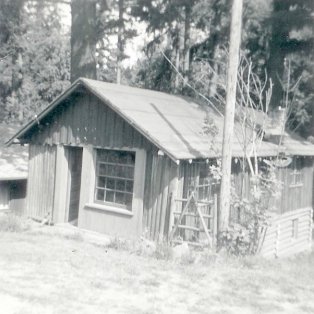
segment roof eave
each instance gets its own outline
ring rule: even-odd
[[[36,116],[31,120],[24,126],[13,136],[4,144],[9,147],[12,144],[16,144],[21,143],[20,138],[24,135],[42,119],[47,115],[63,101],[80,85],[82,85],[87,89],[94,95],[106,103],[110,108],[116,112],[121,116],[133,127],[140,133],[145,137],[149,139],[157,148],[161,150],[167,154],[170,159],[175,162],[179,159],[168,151],[159,143],[143,130],[139,127],[137,125],[134,121],[126,116],[107,99],[95,91],[83,78],[78,78],[66,91],[59,96],[49,105],[37,116]]]
[[[18,144],[18,142],[22,136],[26,133],[43,118],[48,114],[57,106],[71,94],[82,82],[81,78],[79,78],[65,91],[59,96],[49,105],[37,116],[35,115],[32,120],[31,120],[27,123],[14,135],[5,143],[6,146],[10,146],[12,144]]]

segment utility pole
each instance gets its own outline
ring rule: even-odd
[[[228,66],[227,79],[227,90],[225,111],[224,120],[223,145],[222,150],[222,174],[220,194],[219,232],[226,230],[229,224],[230,203],[231,181],[232,144],[234,125],[234,120],[236,97],[237,77],[239,61],[239,57],[241,38],[242,14],[243,0],[233,0],[230,33],[230,42]]]

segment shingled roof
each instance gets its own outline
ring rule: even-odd
[[[25,133],[29,132],[40,120],[48,115],[52,110],[66,99],[78,88],[82,86],[88,90],[111,108],[149,140],[170,157],[175,160],[217,157],[221,156],[223,124],[223,116],[219,114],[209,106],[184,97],[154,91],[81,78],[74,82],[70,88],[53,102],[32,121],[22,128],[8,143],[12,143],[14,139],[21,139]],[[294,141],[292,147],[290,145],[284,149],[288,153],[307,155],[314,155],[314,146],[304,141]],[[243,128],[236,122],[234,132],[233,155],[237,157],[242,156],[244,143],[243,136]],[[261,141],[257,148],[259,156],[275,156],[278,152],[278,146],[272,143]],[[214,135],[204,134],[204,123],[206,118],[211,119],[218,133]],[[251,145],[247,145],[249,151]]]

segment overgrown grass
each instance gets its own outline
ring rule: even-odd
[[[0,217],[0,232],[22,232],[30,229],[30,226],[27,220],[19,216],[17,216],[13,214],[1,214]]]
[[[0,275],[1,281],[0,290],[1,312],[8,314],[13,313],[31,314],[36,313],[46,314],[55,313],[69,314],[76,313],[110,314],[127,313],[141,314],[148,313],[171,313],[175,314],[196,313],[200,314],[215,313],[281,313],[314,313],[314,252],[301,254],[287,259],[267,260],[260,257],[239,258],[214,254],[210,252],[187,251],[184,247],[178,252],[163,242],[155,246],[144,238],[140,241],[128,241],[113,237],[107,245],[95,245],[79,233],[72,231],[56,237],[59,233],[54,227],[42,226],[37,232],[2,232],[0,238]]]
[[[137,240],[128,240],[117,237],[112,237],[109,241],[109,243],[104,246],[107,249],[113,249],[119,251],[126,251],[131,254],[135,254],[139,256],[152,258],[158,260],[173,262],[177,264],[188,265],[197,264],[210,265],[217,262],[220,256],[209,249],[199,250],[201,249],[193,249],[185,245],[172,246],[168,241],[164,239],[158,242],[154,242],[144,238]]]

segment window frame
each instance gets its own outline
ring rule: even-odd
[[[288,175],[289,175],[289,187],[291,188],[298,187],[302,187],[304,183],[304,179],[302,169],[302,164],[300,159],[294,158],[292,165],[291,170]]]
[[[294,240],[298,239],[299,227],[299,218],[293,218],[291,222],[292,226],[292,230],[291,235],[292,239]]]
[[[95,148],[95,180],[93,198],[93,203],[102,206],[106,206],[132,212],[133,205],[134,199],[134,187],[136,171],[136,161],[137,155],[136,151],[130,150],[121,149],[101,148]],[[132,155],[133,163],[131,164],[118,162],[104,161],[99,161],[98,153],[99,151],[117,152],[121,152],[126,153]],[[107,166],[129,167],[133,169],[132,174],[132,178],[126,176],[112,175],[100,174],[100,164]],[[110,191],[114,195],[113,199],[115,199],[117,193],[124,194],[124,200],[126,199],[125,195],[131,195],[131,203],[127,204],[118,203],[114,201],[106,201],[106,193]],[[114,181],[114,189],[99,186],[98,183],[99,178],[105,178],[106,185],[108,179]],[[124,191],[117,189],[117,181],[124,181]],[[104,190],[104,200],[97,199],[97,191]],[[132,183],[132,192],[126,191],[127,181]]]

